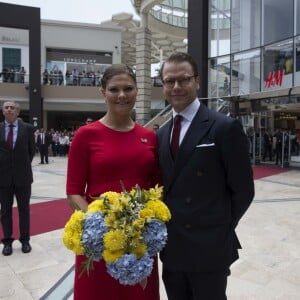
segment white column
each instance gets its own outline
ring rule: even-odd
[[[151,116],[151,33],[149,29],[145,26],[147,23],[144,15],[143,15],[141,27],[137,29],[136,34],[136,73],[138,88],[138,95],[136,103],[136,120],[138,124],[144,125],[150,120]]]

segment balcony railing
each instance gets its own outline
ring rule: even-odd
[[[41,74],[41,85],[68,86],[101,86],[101,76],[96,75],[88,76],[79,75],[74,77],[73,75],[67,76],[56,74],[49,74],[46,76]],[[19,72],[8,72],[4,74],[0,72],[0,83],[12,83],[29,84],[29,74],[22,74]],[[162,83],[159,76],[151,77],[151,82],[153,87],[162,87]]]

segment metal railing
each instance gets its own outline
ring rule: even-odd
[[[41,74],[41,85],[68,86],[101,86],[101,76],[97,75],[80,75],[76,76],[72,75],[66,76],[62,74],[49,74],[45,75]],[[0,73],[0,83],[12,83],[29,84],[30,74],[23,73],[17,72],[11,72],[7,73]],[[162,83],[159,76],[151,77],[151,83],[153,87],[162,87]]]

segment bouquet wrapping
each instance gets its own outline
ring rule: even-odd
[[[81,269],[89,274],[93,267],[93,261],[99,261],[102,259],[105,261],[107,270],[110,275],[124,285],[134,285],[142,282],[151,274],[154,261],[152,257],[162,250],[166,243],[167,239],[167,229],[165,223],[170,220],[171,216],[170,212],[166,205],[161,201],[162,191],[163,188],[157,185],[149,190],[144,190],[137,185],[128,192],[124,190],[120,193],[108,191],[102,194],[88,206],[87,212],[76,210],[71,216],[64,229],[63,236],[64,245],[71,250],[77,255],[85,255],[86,259]]]

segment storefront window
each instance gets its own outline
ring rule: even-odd
[[[70,85],[99,86],[102,75],[107,67],[112,64],[112,52],[100,52],[77,50],[47,48],[47,70],[49,74],[49,78],[43,79],[44,84],[57,85],[65,84]]]
[[[265,91],[284,88],[288,88],[292,87],[293,77],[293,39],[284,41],[268,46],[264,47],[263,52],[263,83],[262,81],[263,90]]]
[[[237,0],[232,2],[231,31],[231,51],[232,53],[249,49],[259,47],[260,45],[260,37],[261,15],[261,0],[255,0],[249,1]]]
[[[265,45],[274,42],[286,39],[293,36],[294,27],[293,8],[293,4],[294,0],[284,0],[286,1],[278,0],[263,0],[263,37],[264,35],[263,44]]]
[[[210,0],[210,21],[209,26],[210,44],[209,55],[210,57],[223,55],[230,53],[230,0]]]
[[[209,74],[208,78],[209,82],[209,97],[222,97],[230,95],[230,57],[228,56],[224,56],[226,57],[222,57],[211,59],[209,61]]]
[[[233,55],[232,65],[231,88],[232,95],[243,95],[251,93],[260,91],[260,51],[258,48],[257,50],[249,51]]]

